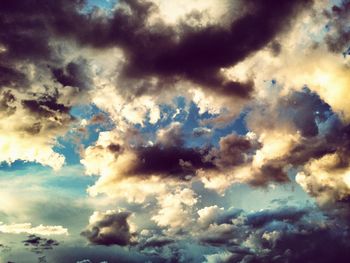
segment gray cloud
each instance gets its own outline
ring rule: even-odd
[[[27,239],[22,241],[24,244],[26,246],[32,251],[39,254],[43,253],[46,250],[52,250],[54,247],[59,246],[59,242],[57,240],[44,238],[41,237],[36,235],[29,235]]]
[[[127,220],[131,213],[129,212],[113,212],[107,212],[103,214],[96,213],[92,216],[94,221],[90,223],[87,228],[80,234],[88,239],[90,243],[97,245],[115,245],[124,246],[132,244],[132,233],[130,233],[130,228]]]

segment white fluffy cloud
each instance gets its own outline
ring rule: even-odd
[[[186,189],[177,189],[172,193],[161,196],[158,197],[158,203],[160,207],[156,215],[155,214],[152,218],[159,226],[164,227],[169,227],[170,232],[172,230],[180,229],[187,226],[193,222],[192,214],[193,210],[193,206],[198,202],[198,198],[195,193],[192,189],[184,188]]]
[[[350,169],[347,167],[342,167],[341,164],[342,161],[340,156],[336,153],[326,155],[321,158],[316,160],[312,160],[305,165],[304,171],[298,173],[296,177],[296,182],[300,184],[305,191],[312,195],[316,197],[318,201],[322,204],[326,204],[329,202],[333,202],[341,200],[347,198],[350,194]]]

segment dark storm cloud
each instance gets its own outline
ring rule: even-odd
[[[0,83],[7,84],[12,82],[17,83],[20,81],[24,83],[25,77],[22,73],[16,70],[15,63],[27,62],[43,63],[53,62],[58,59],[57,52],[50,45],[50,41],[53,40],[53,35],[49,28],[50,20],[59,19],[58,15],[65,13],[66,19],[70,16],[76,13],[76,6],[78,1],[23,1],[12,1],[6,0],[0,2],[0,21],[1,25],[0,34],[0,45],[4,46],[4,51],[0,53],[1,60],[7,62],[6,66],[1,66],[1,70],[7,74],[2,75]]]
[[[155,4],[146,1],[128,0],[119,1],[128,8],[117,8],[110,17],[102,16],[95,10],[88,14],[79,11],[84,6],[84,1],[79,0],[71,1],[35,1],[31,0],[20,2],[4,1],[0,4],[2,27],[0,38],[0,42],[7,50],[2,56],[12,59],[34,59],[39,60],[54,56],[48,41],[56,37],[74,39],[83,45],[88,45],[98,48],[117,46],[121,47],[125,53],[127,61],[123,71],[126,78],[137,78],[151,76],[158,76],[164,78],[184,78],[216,91],[221,94],[242,97],[248,97],[253,89],[253,82],[241,83],[228,80],[220,74],[220,68],[231,66],[243,60],[252,53],[262,48],[290,25],[292,19],[304,8],[308,7],[313,2],[308,0],[279,1],[275,0],[269,0],[263,3],[259,1],[251,0],[246,3],[247,11],[239,18],[232,17],[233,22],[226,27],[216,24],[198,28],[182,22],[175,26],[167,25],[160,21],[151,26],[147,26],[147,19],[158,10]],[[66,76],[61,68],[53,71],[55,77],[63,84],[78,84],[71,78],[68,65]],[[200,20],[201,14],[197,14]]]
[[[134,167],[129,171],[133,174],[146,175],[156,174],[158,175],[171,176],[177,176],[184,179],[187,175],[192,176],[194,175],[196,170],[200,168],[214,168],[213,164],[209,163],[204,160],[204,155],[200,149],[196,149],[181,147],[163,147],[159,145],[144,147],[138,149],[137,154],[139,162],[135,163]]]
[[[107,245],[105,246],[113,245],[126,246],[132,243],[131,239],[133,234],[130,232],[130,228],[127,220],[131,213],[129,212],[115,212],[111,213],[106,213],[102,215],[97,221],[90,223],[87,227],[87,229],[82,232],[81,235],[87,238],[90,243],[97,245]]]
[[[55,32],[54,25],[65,24],[69,21],[80,20],[81,14],[77,11],[83,7],[84,1],[68,1],[64,0],[52,1],[40,0],[14,1],[6,0],[0,2],[0,61],[0,89],[14,89],[20,91],[24,97],[21,102],[23,107],[39,117],[45,118],[52,117],[61,117],[56,115],[66,115],[65,120],[69,119],[69,111],[74,97],[82,96],[82,91],[89,89],[90,81],[87,63],[84,59],[79,59],[65,62],[60,47],[54,43],[61,41]],[[2,93],[1,106],[8,106],[9,93],[15,101],[15,95],[10,90]],[[36,134],[42,124],[38,122],[32,124],[36,128],[28,127],[29,134]],[[75,87],[75,92],[69,91],[71,97],[62,99],[65,95],[67,86]],[[32,86],[40,84],[44,94],[38,94],[39,90],[34,90]],[[33,66],[30,74],[26,68],[29,64]],[[16,110],[13,106],[9,114]],[[58,104],[58,100],[65,101]]]
[[[24,245],[28,247],[32,251],[39,254],[44,252],[46,250],[50,250],[59,245],[59,242],[53,239],[49,239],[43,238],[39,236],[35,235],[29,235],[27,239],[23,241]]]
[[[128,14],[122,9],[117,9],[110,21],[97,23],[87,32],[82,31],[77,37],[81,43],[87,43],[98,47],[112,45],[117,45],[122,47],[127,57],[127,64],[124,70],[125,75],[129,77],[138,77],[150,75],[165,77],[177,76],[186,78],[206,87],[211,88],[221,94],[248,97],[253,88],[253,82],[241,83],[227,80],[220,73],[220,68],[234,65],[256,51],[262,48],[271,41],[274,37],[288,26],[292,18],[303,8],[309,6],[312,1],[303,0],[289,1],[281,1],[269,0],[268,2],[250,1],[246,4],[249,9],[246,14],[232,22],[227,29],[218,25],[212,25],[202,28],[195,28],[188,25],[179,25],[178,29],[159,23],[150,28],[146,27],[146,20],[152,12],[156,12],[156,8],[153,4],[141,1],[121,1],[129,6],[132,13]],[[177,36],[176,31],[180,32],[180,37]],[[97,33],[100,37],[96,38]]]
[[[212,146],[193,148],[185,145],[184,135],[180,126],[176,125],[172,125],[169,129],[161,130],[165,132],[159,133],[155,144],[153,145],[130,146],[125,149],[118,144],[111,144],[106,148],[116,154],[116,157],[126,151],[132,151],[137,157],[133,163],[124,170],[124,176],[132,176],[147,177],[151,175],[155,175],[183,180],[189,180],[196,175],[196,171],[199,169],[211,171],[226,171],[240,165],[250,162],[252,156],[260,146],[258,142],[250,139],[244,136],[240,136],[233,134],[223,137],[220,141],[218,149]]]

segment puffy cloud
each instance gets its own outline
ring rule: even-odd
[[[90,243],[98,245],[115,245],[124,246],[129,245],[133,243],[133,234],[129,224],[128,219],[131,214],[130,212],[122,211],[115,211],[109,210],[104,213],[100,212],[94,212],[89,220],[89,224],[85,230],[80,234],[88,239]]]
[[[7,110],[3,111],[0,117],[1,128],[0,133],[0,147],[3,153],[0,161],[11,163],[16,160],[20,160],[36,162],[50,166],[57,170],[64,164],[64,156],[54,152],[52,148],[56,143],[56,137],[63,135],[68,129],[74,119],[68,114],[69,108],[60,102],[60,97],[53,95],[43,94],[35,96],[21,93],[14,90],[8,89],[0,94],[1,98],[6,99]]]
[[[192,223],[192,219],[191,214],[193,207],[197,202],[197,197],[195,193],[190,189],[187,188],[183,189],[178,189],[173,193],[163,196],[158,197],[158,203],[160,207],[156,215],[155,214],[152,218],[159,226],[163,227],[167,227],[169,231],[176,230],[183,228]]]
[[[202,209],[198,210],[198,212],[197,212],[199,216],[198,221],[199,224],[204,226],[208,226],[213,222],[215,221],[217,216],[221,213],[222,213],[224,209],[222,208],[217,207],[219,206],[213,205],[215,206],[205,207]]]
[[[311,195],[316,197],[320,202],[322,204],[344,200],[347,200],[350,194],[350,182],[349,167],[342,165],[343,161],[341,155],[336,153],[325,155],[319,159],[313,160],[306,164],[304,171],[298,173],[296,177],[296,181]]]

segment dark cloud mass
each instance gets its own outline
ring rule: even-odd
[[[88,225],[87,229],[82,232],[81,235],[87,238],[92,244],[101,245],[115,245],[124,246],[128,245],[132,243],[132,233],[130,233],[130,228],[127,219],[131,214],[128,212],[114,212],[108,213],[101,214],[101,215],[96,221],[92,222]]]
[[[0,71],[1,107],[8,112],[5,117],[16,112],[21,115],[21,107],[31,115],[35,116],[31,122],[29,118],[19,129],[25,132],[27,136],[33,136],[45,131],[55,134],[63,134],[74,120],[69,112],[73,104],[85,97],[84,92],[90,88],[90,79],[87,62],[83,59],[75,59],[67,62],[62,51],[64,39],[59,39],[52,26],[60,19],[63,24],[65,19],[73,19],[81,17],[77,10],[84,5],[84,1],[4,1],[0,2],[0,22],[1,26],[0,35]]]
[[[0,41],[8,51],[3,54],[7,60],[30,59],[42,60],[53,56],[54,52],[50,47],[49,42],[53,35],[58,35],[65,38],[72,38],[84,45],[91,45],[97,48],[116,46],[121,47],[127,57],[127,63],[124,70],[125,76],[135,78],[155,75],[161,77],[177,77],[189,79],[205,87],[211,88],[221,94],[248,97],[253,89],[253,82],[241,83],[225,79],[220,73],[220,68],[232,66],[266,45],[279,33],[287,28],[294,17],[304,8],[309,7],[312,1],[305,0],[279,1],[271,0],[263,3],[251,0],[246,3],[248,9],[242,16],[235,20],[227,27],[213,24],[206,27],[198,28],[185,24],[175,28],[160,21],[149,27],[147,21],[151,14],[157,11],[155,4],[146,1],[128,0],[119,1],[128,8],[117,8],[110,18],[102,17],[94,13],[84,14],[78,10],[83,7],[84,1],[61,1],[27,1],[14,4],[10,1],[2,1],[1,5],[3,26]],[[53,69],[53,75],[65,84],[81,84],[75,82],[69,74],[74,70],[73,65],[68,65],[66,74],[63,74],[62,69]],[[9,75],[15,75],[20,74],[9,69]]]
[[[246,5],[251,9],[239,19],[233,21],[227,29],[217,25],[213,25],[199,29],[184,25],[177,30],[181,33],[178,37],[174,28],[161,24],[157,24],[151,28],[146,27],[146,19],[156,8],[153,4],[140,1],[124,1],[131,10],[131,15],[127,15],[124,10],[117,10],[109,23],[104,25],[101,38],[86,39],[86,35],[80,36],[79,40],[83,43],[89,41],[96,46],[112,44],[120,45],[126,53],[128,60],[125,70],[125,74],[130,77],[135,77],[149,75],[185,77],[205,87],[209,87],[222,94],[243,97],[248,97],[254,87],[252,82],[242,83],[226,80],[219,72],[220,68],[231,66],[242,60],[253,52],[262,48],[290,23],[291,18],[301,9],[310,5],[312,1],[271,1],[264,3],[257,1],[251,1]],[[94,33],[101,31],[100,27],[96,26]]]
[[[260,148],[260,144],[256,140],[234,134],[221,138],[219,147],[209,146],[194,148],[186,146],[183,139],[184,135],[180,128],[176,126],[176,132],[173,131],[174,127],[170,127],[166,132],[159,136],[157,142],[153,145],[143,145],[122,147],[118,144],[113,143],[107,146],[108,151],[112,151],[117,159],[119,155],[128,152],[132,152],[136,157],[133,163],[124,170],[124,176],[137,176],[145,178],[149,176],[156,175],[165,178],[170,178],[180,180],[189,180],[196,175],[196,171],[200,169],[210,171],[214,171],[223,172],[243,164],[249,163],[256,150]]]
[[[186,177],[186,175],[193,175],[196,170],[200,168],[210,168],[215,166],[205,161],[203,155],[199,149],[191,149],[187,148],[171,147],[151,146],[151,147],[138,148],[138,158],[139,162],[131,169],[131,174],[141,174],[139,175],[155,174],[167,176],[175,176]]]
[[[289,206],[282,208],[265,210],[257,212],[245,213],[241,214],[242,223],[235,224],[217,224],[215,229],[204,231],[201,240],[217,246],[224,246],[230,255],[216,262],[229,262],[233,263],[244,262],[332,262],[335,260],[338,262],[347,262],[349,256],[348,247],[349,235],[348,231],[343,229],[344,225],[333,226],[332,219],[322,218],[320,223],[320,215],[316,208],[309,207],[303,209]],[[207,239],[210,235],[213,237],[215,232],[215,243],[213,239]],[[226,231],[219,230],[225,226]]]

